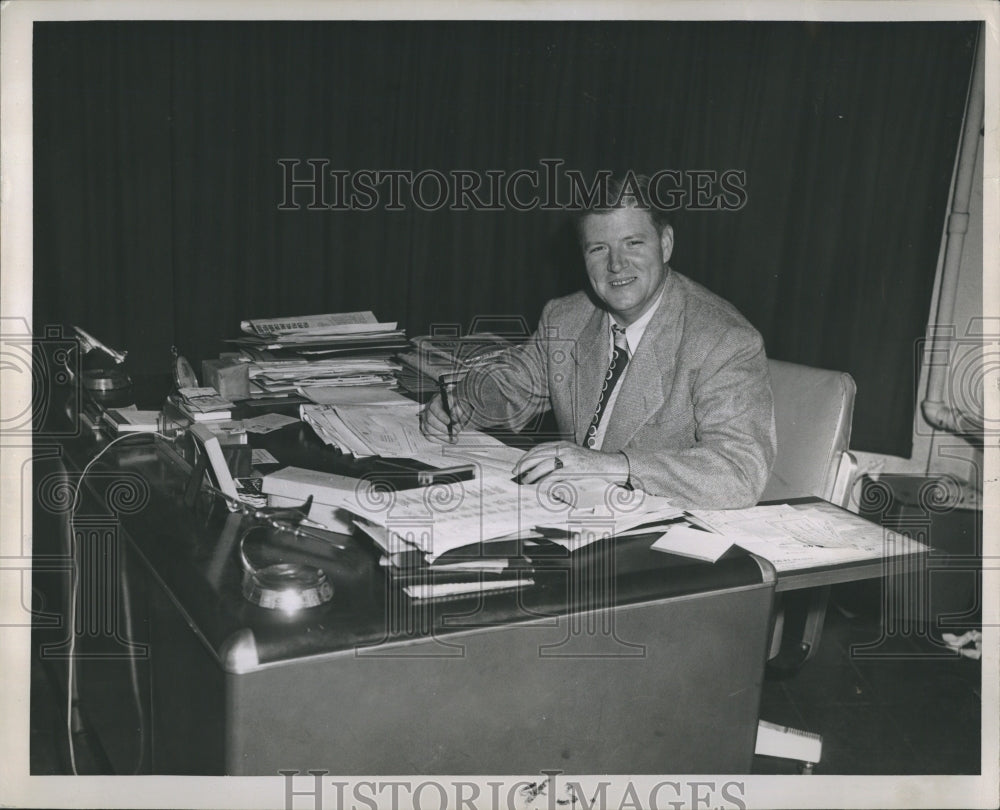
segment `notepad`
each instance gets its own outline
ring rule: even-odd
[[[682,524],[672,526],[656,541],[652,544],[651,549],[697,559],[714,563],[733,546],[733,540],[726,536],[705,531]]]
[[[118,433],[152,432],[157,431],[161,412],[152,410],[139,410],[131,406],[131,408],[109,409],[103,414],[104,421]]]

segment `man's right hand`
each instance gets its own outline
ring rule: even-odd
[[[420,416],[420,425],[422,433],[429,439],[445,443],[454,443],[459,433],[471,419],[471,412],[458,397],[453,397],[449,404],[452,406],[451,419],[440,394],[437,394],[422,410]],[[450,432],[449,422],[452,426]]]

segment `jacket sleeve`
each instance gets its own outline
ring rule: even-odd
[[[630,483],[636,488],[669,498],[679,507],[740,508],[755,505],[766,485],[776,450],[772,392],[762,338],[751,326],[732,326],[724,332],[707,354],[693,378],[691,392],[695,429],[694,445],[684,449],[659,448],[644,441],[642,446],[627,446],[622,450],[630,463]]]
[[[477,428],[498,427],[519,430],[535,417],[550,408],[545,339],[550,302],[543,311],[538,328],[526,343],[513,347],[487,366],[471,371],[458,386],[458,393],[464,404],[472,408],[471,424]]]

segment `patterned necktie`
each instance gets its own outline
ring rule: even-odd
[[[614,349],[608,370],[603,381],[595,412],[587,431],[584,443],[587,448],[594,449],[599,425],[604,414],[606,405],[614,389],[625,370],[629,361],[628,348],[625,336],[625,330],[612,322]]]

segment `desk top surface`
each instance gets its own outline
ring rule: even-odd
[[[130,543],[216,656],[223,660],[230,641],[248,629],[254,634],[259,662],[277,661],[369,645],[399,643],[420,634],[453,632],[649,600],[669,598],[721,588],[760,585],[774,581],[771,566],[734,547],[714,565],[650,550],[656,535],[643,535],[599,542],[571,554],[561,551],[534,563],[533,585],[516,592],[466,597],[453,601],[411,602],[379,565],[380,552],[366,536],[329,535],[343,550],[327,542],[264,530],[248,535],[245,548],[258,567],[275,562],[300,562],[322,568],[336,591],[330,603],[290,617],[252,605],[241,596],[240,539],[254,521],[229,512],[222,501],[204,493],[190,506],[182,501],[190,474],[158,440],[140,435],[112,447],[95,469],[103,474],[91,476],[86,489],[94,498],[76,514],[78,525],[91,511],[117,516]],[[367,467],[320,443],[307,424],[297,423],[265,435],[251,434],[251,445],[269,450],[281,463],[348,475],[363,475]],[[882,559],[811,568],[780,575],[777,591],[881,576],[886,571]],[[59,438],[60,451],[68,470],[79,471],[103,444],[92,435]],[[115,481],[126,479],[143,494],[132,504],[115,503],[110,494]]]
[[[299,538],[265,529],[248,534],[244,548],[257,567],[274,562],[303,562],[323,569],[335,590],[330,603],[289,616],[250,604],[241,593],[240,539],[254,521],[228,511],[223,501],[207,493],[198,494],[192,506],[182,503],[190,473],[153,437],[135,436],[109,449],[87,477],[86,493],[74,521],[78,532],[89,520],[116,517],[130,545],[224,667],[233,642],[251,630],[260,664],[375,645],[401,643],[420,635],[451,633],[734,587],[773,587],[773,570],[737,548],[713,565],[650,550],[654,536],[646,535],[599,542],[571,554],[559,548],[533,566],[534,584],[519,591],[465,597],[451,601],[412,602],[379,564],[380,550],[365,536],[330,535],[343,549],[319,539]],[[253,436],[253,444],[270,449],[282,464],[297,464],[343,473],[350,473],[354,462],[319,444],[308,426],[297,423],[264,436]],[[78,472],[102,445],[93,436],[62,439],[60,453],[68,471]],[[125,488],[137,493],[122,499]]]

